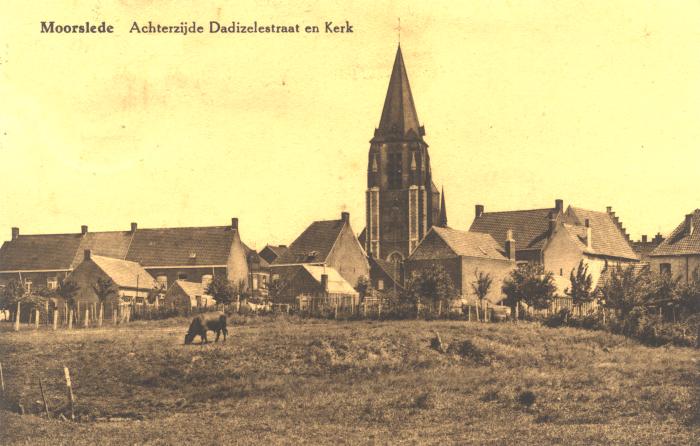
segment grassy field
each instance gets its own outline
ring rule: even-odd
[[[700,435],[700,353],[696,350],[680,348],[648,348],[624,338],[600,332],[571,329],[548,329],[536,324],[484,324],[453,321],[341,322],[258,318],[236,319],[227,343],[182,346],[187,320],[133,323],[127,327],[68,331],[10,332],[8,324],[0,324],[0,358],[4,371],[6,391],[0,410],[0,443],[5,444],[271,444],[368,444],[697,444]],[[59,413],[67,413],[62,366],[71,368],[79,423],[56,420]],[[43,417],[38,378],[42,377],[53,419]],[[445,353],[431,347],[436,329],[447,346]],[[16,414],[19,401],[28,414]],[[534,396],[534,403],[528,406],[527,396]]]

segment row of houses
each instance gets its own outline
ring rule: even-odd
[[[405,260],[390,262],[367,253],[350,225],[349,213],[343,211],[339,219],[312,222],[290,245],[267,245],[258,253],[242,242],[236,217],[229,226],[141,229],[133,222],[129,231],[91,232],[84,225],[77,234],[23,235],[14,227],[10,239],[0,247],[0,287],[13,279],[21,281],[27,292],[56,288],[59,282],[69,277],[80,285],[77,301],[94,303],[97,299],[92,285],[101,277],[110,277],[119,288],[118,298],[123,302],[145,303],[153,290],[158,290],[168,304],[188,302],[194,307],[214,304],[206,292],[209,281],[219,274],[249,295],[262,299],[268,298],[271,281],[279,284],[274,297],[281,303],[297,304],[301,296],[336,296],[358,304],[361,296],[356,289],[362,277],[367,278],[375,290],[402,289],[409,276],[438,264],[449,274],[458,293],[466,298],[471,294],[471,284],[478,271],[489,273],[498,285],[520,262],[537,263],[555,275],[558,293],[563,296],[569,285],[569,273],[582,261],[588,265],[595,286],[607,270],[618,265],[647,264],[655,271],[689,280],[700,266],[700,210],[696,210],[666,237],[655,236],[656,247],[649,251],[647,241],[632,243],[620,220],[611,209],[595,211],[569,206],[565,210],[563,200],[555,200],[554,207],[528,210],[486,212],[484,205],[476,205],[474,219],[468,231],[434,225]],[[493,286],[487,298],[495,304],[503,298],[499,286]]]

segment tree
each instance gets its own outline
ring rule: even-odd
[[[520,264],[504,281],[501,289],[506,296],[505,303],[511,307],[511,314],[515,315],[517,307],[520,302],[524,302],[528,305],[536,309],[543,309],[548,308],[556,290],[554,283],[552,272],[544,272],[543,266],[538,264],[528,264]]]
[[[75,298],[80,290],[80,286],[74,281],[70,279],[65,279],[60,282],[56,291],[57,295],[64,299],[70,308],[75,308]]]
[[[92,288],[96,295],[101,305],[104,305],[105,302],[109,297],[117,295],[118,291],[119,291],[118,287],[111,278],[107,277],[100,277],[95,284],[92,285]]]
[[[283,279],[277,278],[270,282],[268,289],[268,294],[270,299],[274,302],[279,302],[283,297],[283,291],[287,284]]]
[[[13,315],[17,307],[17,302],[21,301],[23,296],[25,295],[25,289],[23,285],[19,280],[11,279],[2,290],[0,294],[0,309],[5,310],[9,310],[11,315]]]
[[[117,296],[119,289],[112,279],[108,277],[100,277],[95,284],[91,285],[100,303],[98,319],[98,325],[102,327],[102,323],[104,315],[104,302],[112,296]]]
[[[579,316],[581,313],[581,306],[593,300],[592,285],[592,276],[588,271],[588,265],[581,260],[576,268],[571,270],[570,277],[571,287],[566,289],[565,293],[571,297],[573,304],[578,310]]]
[[[483,308],[483,301],[486,297],[491,287],[493,280],[489,273],[485,273],[477,270],[474,274],[475,274],[475,280],[471,284],[472,289],[474,293],[477,297],[479,302],[479,306],[477,309],[477,320],[479,320],[479,307]]]
[[[371,282],[365,275],[358,277],[355,289],[360,295],[360,299],[364,299],[366,296],[371,295],[373,290]]]
[[[442,266],[434,265],[418,272],[414,272],[407,284],[404,294],[404,300],[408,301],[415,304],[418,312],[422,301],[428,301],[434,306],[441,308],[445,304],[448,308],[457,295],[452,280]]]
[[[603,286],[601,290],[604,300],[604,306],[613,310],[617,316],[623,319],[636,307],[645,308],[649,297],[649,288],[650,284],[648,275],[640,271],[636,271],[633,265],[624,268],[618,264],[612,271],[609,279]]]
[[[226,305],[231,303],[238,292],[231,284],[229,280],[224,276],[218,275],[213,278],[207,288],[207,294],[211,295],[212,297],[217,303]]]

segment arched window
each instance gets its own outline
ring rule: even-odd
[[[390,263],[398,264],[402,262],[403,260],[403,256],[400,252],[396,251],[394,251],[387,257],[387,261],[392,262]]]

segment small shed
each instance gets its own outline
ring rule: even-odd
[[[214,307],[216,303],[212,296],[206,294],[204,287],[201,283],[182,280],[176,280],[168,290],[165,296],[165,306],[169,309],[175,309],[185,311],[189,311],[193,308],[203,308]]]

